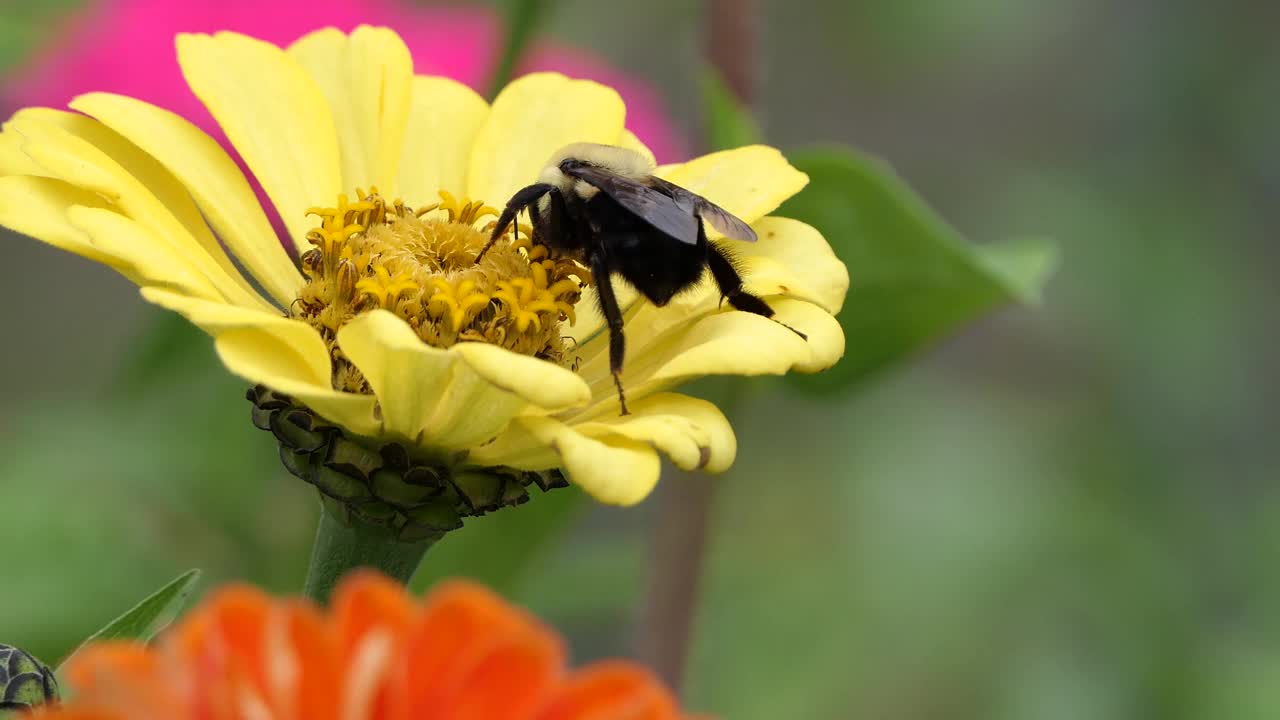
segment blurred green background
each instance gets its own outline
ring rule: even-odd
[[[739,464],[721,482],[687,685],[688,706],[729,718],[1019,718],[1272,718],[1280,716],[1280,448],[1280,348],[1272,314],[1280,299],[1274,227],[1280,219],[1280,5],[1258,2],[1048,0],[813,0],[762,5],[759,118],[770,141],[784,148],[840,141],[887,159],[940,213],[971,238],[1055,236],[1064,260],[1040,308],[1003,311],[908,363],[841,393],[814,395],[780,379],[760,382],[738,408]],[[158,320],[127,282],[103,268],[8,234],[0,301],[8,310],[0,372],[0,542],[6,549],[0,593],[0,637],[52,660],[138,598],[188,567],[206,568],[207,583],[240,577],[282,592],[300,588],[316,507],[309,491],[279,468],[270,437],[251,428],[242,384],[221,370],[207,342],[191,331],[171,362],[121,380],[123,368],[145,367],[147,328]],[[431,573],[466,572],[487,579],[567,632],[578,659],[633,652],[658,501],[630,510],[578,507],[565,492],[473,523],[431,552]],[[699,129],[700,7],[692,2],[603,3],[569,0],[554,4],[543,33],[593,51],[661,88],[678,122],[692,139]],[[10,68],[52,39],[54,18],[79,4],[0,3],[2,61]],[[526,527],[550,515],[565,515],[564,531],[533,540]]]

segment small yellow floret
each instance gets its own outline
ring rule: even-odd
[[[576,321],[575,307],[591,274],[571,257],[553,257],[550,248],[535,241],[527,227],[513,228],[508,241],[500,243],[477,264],[478,251],[487,244],[493,225],[479,227],[486,217],[499,215],[491,206],[440,191],[441,202],[415,211],[399,200],[387,203],[375,189],[356,189],[357,202],[341,194],[335,206],[310,208],[322,221],[307,237],[316,246],[301,258],[307,282],[290,308],[292,314],[314,325],[329,346],[334,358],[333,381],[335,388],[353,392],[369,391],[359,373],[353,373],[336,342],[338,331],[355,317],[374,308],[388,309],[406,321],[424,343],[443,348],[461,341],[489,342],[523,354],[572,365],[575,361],[566,355],[560,320]]]
[[[385,265],[375,264],[373,269],[375,276],[358,281],[355,286],[356,291],[371,297],[383,308],[391,309],[396,301],[406,294],[420,289],[411,272],[403,271],[399,272],[393,277]]]
[[[489,304],[491,297],[475,290],[476,282],[469,279],[463,280],[455,286],[443,278],[435,278],[431,282],[436,291],[429,299],[428,306],[434,317],[448,316],[450,323],[450,329],[456,333],[461,331],[474,315]]]

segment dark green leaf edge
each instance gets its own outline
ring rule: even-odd
[[[979,245],[969,242],[931,207],[896,171],[888,161],[847,146],[833,145],[815,145],[785,153],[800,170],[811,162],[843,165],[847,169],[878,181],[899,206],[903,213],[923,231],[936,237],[952,255],[970,264],[996,282],[1009,297],[1028,304],[1037,304],[1041,301],[1043,288],[1060,263],[1060,253],[1055,243],[1049,238],[1026,238]]]
[[[90,636],[69,655],[68,659],[88,644],[99,641],[133,639],[145,642],[150,640],[176,618],[201,575],[201,570],[193,569],[180,575]],[[67,664],[65,659],[58,670]]]

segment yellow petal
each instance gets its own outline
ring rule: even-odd
[[[635,369],[639,378],[681,381],[688,378],[707,375],[742,375],[783,374],[791,370],[814,372],[830,366],[844,354],[844,338],[838,322],[824,310],[807,302],[783,299],[773,302],[776,314],[773,320],[745,312],[726,312],[705,317],[686,332],[675,332],[646,349],[649,356],[641,364],[647,364],[653,369],[650,375],[643,367]],[[805,333],[808,339],[803,339],[782,324]]]
[[[98,193],[112,202],[121,212],[149,229],[147,236],[165,246],[169,253],[179,257],[229,301],[249,306],[268,307],[232,264],[182,184],[158,161],[105,125],[82,115],[34,107],[17,113],[6,126],[23,137],[22,151],[51,175]]]
[[[704,197],[719,205],[749,224],[775,210],[781,203],[801,190],[808,182],[808,176],[793,168],[777,149],[758,145],[738,148],[709,154],[682,164],[659,167],[655,174]],[[722,235],[708,226],[708,236],[713,239]]]
[[[54,178],[29,176],[0,177],[0,225],[29,236],[58,248],[113,267],[134,281],[139,282],[131,264],[94,246],[88,235],[73,226],[67,216],[67,210],[74,206],[106,208],[109,204],[97,194]]]
[[[428,205],[438,201],[438,190],[445,190],[457,197],[465,197],[467,193],[467,178],[474,141],[489,112],[488,103],[474,91],[462,84],[448,78],[420,76],[414,78],[412,88],[412,103],[400,166],[400,194],[410,206]],[[503,198],[487,200],[491,202],[503,202]]]
[[[22,175],[39,176],[47,176],[47,172],[27,156],[21,149],[22,137],[12,130],[6,130],[0,133],[0,176]]]
[[[302,281],[241,171],[217,142],[194,125],[177,115],[133,98],[103,93],[93,93],[75,99],[70,106],[97,119],[157,159],[184,184],[213,229],[244,266],[282,306],[293,300]]]
[[[726,310],[681,323],[649,338],[627,354],[622,382],[630,402],[694,378],[710,375],[779,375],[791,371],[816,372],[831,366],[844,354],[844,337],[838,321],[822,308],[805,301],[780,298],[771,302],[777,321],[745,312]],[[607,354],[600,352],[582,363],[579,373],[589,381],[594,397],[615,404]],[[807,334],[805,340],[781,323]]]
[[[562,332],[568,337],[573,338],[576,344],[574,352],[585,359],[593,352],[607,344],[608,331],[603,314],[599,309],[598,295],[595,286],[589,286],[583,290],[581,299],[576,305],[576,322],[571,326],[562,325]],[[628,322],[645,307],[652,307],[631,285],[616,277],[611,281],[619,307],[623,310],[624,320]]]
[[[217,351],[224,364],[235,374],[251,382],[262,384],[296,399],[324,418],[358,435],[371,435],[376,428],[373,413],[374,397],[336,391],[331,388],[331,369],[328,350],[317,332],[305,323],[275,314],[195,299],[156,288],[144,288],[141,293],[148,301],[182,314],[215,338]]]
[[[619,95],[612,89],[591,81],[572,80],[556,73],[536,73],[519,78],[504,88],[495,100],[490,113],[476,139],[471,161],[468,183],[468,197],[501,206],[520,188],[537,181],[540,172],[555,151],[573,142],[617,143],[624,128],[625,107]]]
[[[473,451],[469,457],[477,465],[504,465],[525,470],[541,470],[559,467],[563,469],[568,479],[601,502],[618,505],[633,505],[644,499],[658,482],[661,466],[656,451],[646,443],[613,433],[590,437],[559,421],[548,417],[519,417],[514,420],[503,434],[494,442]]]
[[[218,302],[226,302],[225,297],[211,284],[198,267],[192,264],[189,258],[176,252],[148,226],[107,209],[74,205],[65,210],[68,223],[87,238],[97,251],[117,259],[131,270],[125,275],[142,287],[157,286],[171,288],[191,296]]]
[[[378,187],[380,193],[389,198],[397,197],[400,160],[410,105],[413,64],[409,51],[397,34],[389,29],[360,26],[349,36],[331,27],[305,36],[290,47],[287,52],[304,67],[327,100],[336,127],[342,171],[342,187],[346,189]]]
[[[178,58],[187,83],[212,114],[273,201],[299,250],[309,249],[304,236],[315,224],[305,216],[307,208],[332,201],[342,189],[338,144],[333,118],[325,97],[305,70],[282,50],[270,44],[234,33],[224,32],[213,36],[182,34],[177,39]]]
[[[580,376],[568,369],[551,362],[516,353],[488,343],[466,342],[453,346],[450,351],[460,355],[477,374],[496,387],[519,396],[536,406],[548,410],[556,410],[587,404],[591,398],[590,390]]]
[[[629,403],[630,416],[618,415],[616,403],[589,420],[580,423],[571,421],[574,428],[590,437],[617,434],[653,445],[669,457],[676,466],[684,470],[705,470],[709,472],[722,472],[730,467],[736,455],[736,439],[728,420],[713,403],[676,393],[660,393]]]
[[[748,289],[763,296],[779,295],[811,301],[835,315],[841,310],[849,285],[848,268],[836,256],[827,240],[812,226],[793,219],[771,216],[760,219],[753,224],[759,239],[757,243],[725,243],[745,266],[743,274]]]
[[[403,320],[382,309],[360,315],[345,325],[338,333],[339,346],[366,378],[380,401],[384,431],[419,445],[451,450],[467,448],[492,439],[517,415],[543,402],[542,410],[557,409],[586,402],[590,396],[584,382],[569,371],[549,363],[494,348],[497,354],[470,342],[446,350],[425,345]]]
[[[845,337],[842,327],[834,317],[822,309],[810,303],[796,300],[782,299],[774,302],[773,306],[776,311],[775,319],[804,333],[807,337],[806,343],[810,350],[810,356],[794,365],[792,369],[804,373],[814,373],[823,371],[835,365],[845,353]]]
[[[383,431],[406,439],[415,444],[422,444],[426,430],[436,429],[433,420],[446,389],[450,384],[455,357],[445,350],[425,345],[402,319],[384,310],[376,310],[356,317],[338,330],[338,343],[344,354],[359,368],[379,400]]]

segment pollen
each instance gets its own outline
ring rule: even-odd
[[[441,190],[439,202],[415,209],[398,200],[387,202],[375,188],[355,190],[355,199],[340,194],[333,207],[313,207],[307,212],[320,220],[306,238],[314,247],[300,258],[306,281],[289,313],[315,327],[329,346],[334,365],[332,384],[338,390],[369,393],[368,384],[342,353],[335,340],[341,327],[359,314],[381,308],[403,318],[425,344],[444,348],[460,342],[486,342],[573,368],[576,359],[568,355],[560,325],[576,321],[575,307],[591,274],[573,258],[557,257],[547,246],[536,242],[528,226],[518,225],[508,232],[509,240],[496,243],[478,264],[475,259],[486,243],[499,211],[481,201],[459,198]]]

